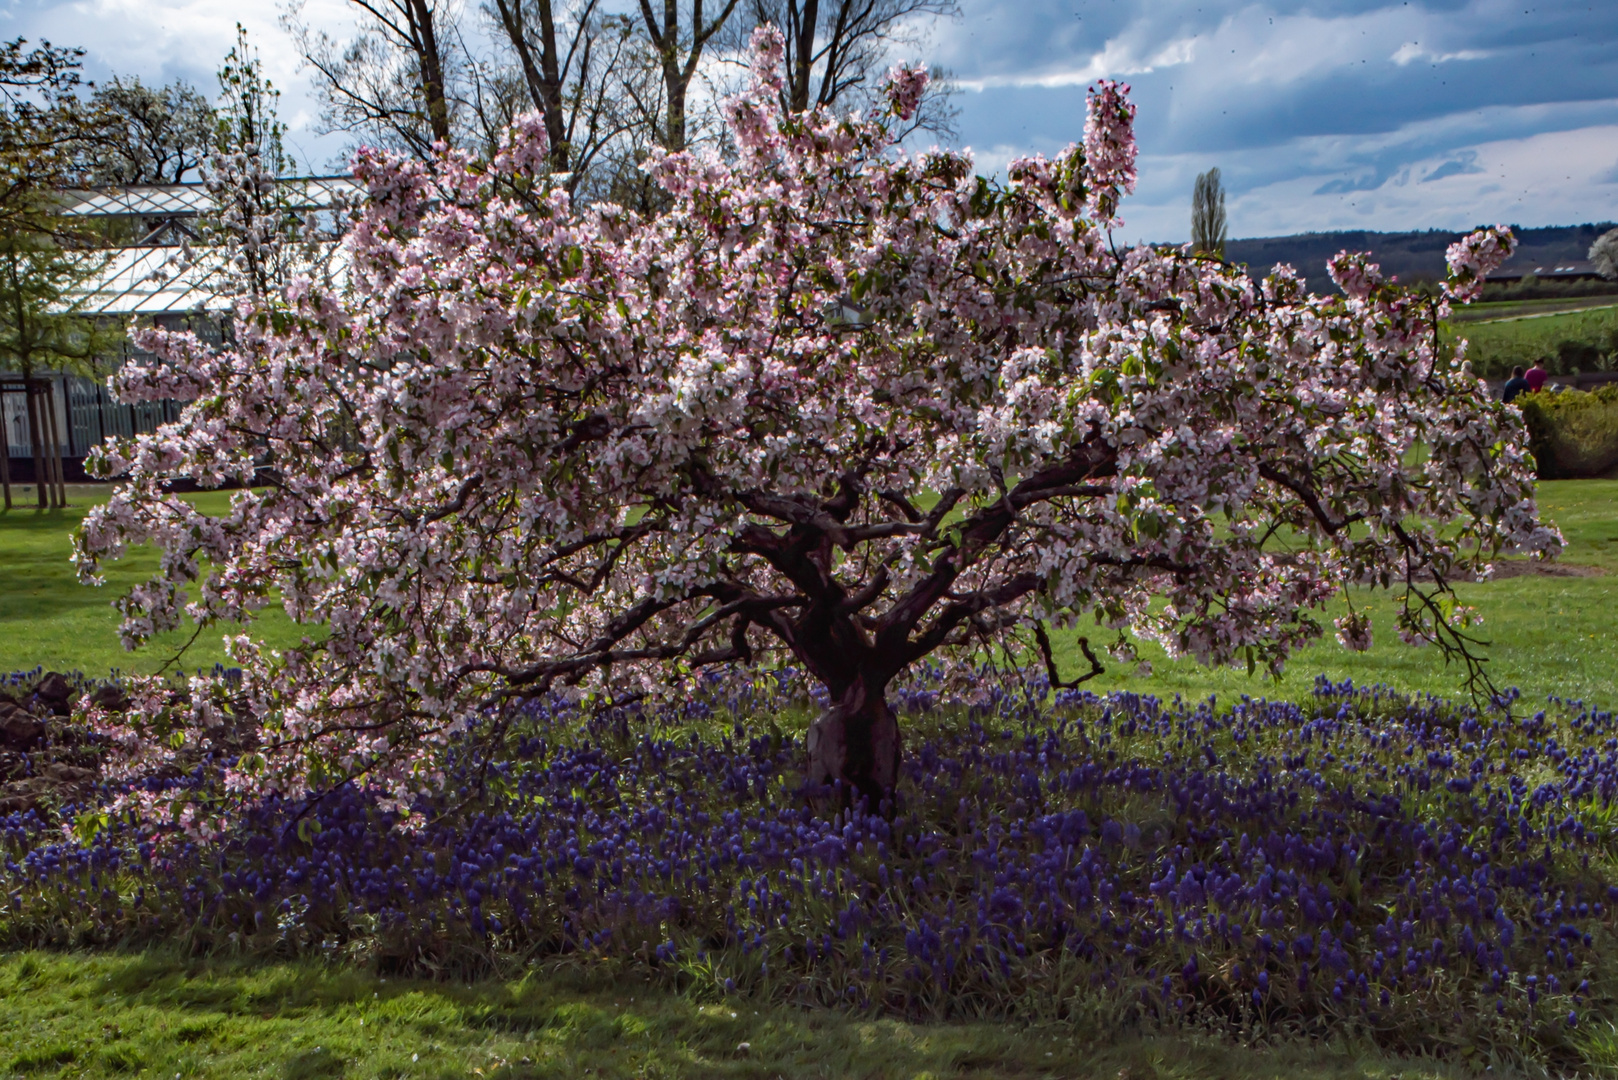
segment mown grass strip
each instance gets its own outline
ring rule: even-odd
[[[756,1005],[743,999],[702,1002],[640,984],[555,968],[518,978],[463,984],[394,979],[310,963],[253,963],[229,959],[193,960],[157,953],[53,954],[0,954],[0,1076],[280,1078],[613,1078],[853,1078],[1064,1077],[1131,1080],[1207,1077],[1306,1080],[1437,1080],[1470,1075],[1473,1070],[1429,1061],[1393,1059],[1349,1045],[1285,1045],[1270,1049],[1243,1048],[1188,1033],[1099,1035],[1073,1027],[912,1023],[831,1012]]]

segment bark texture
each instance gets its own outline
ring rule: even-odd
[[[841,800],[845,806],[864,801],[868,810],[892,813],[891,797],[897,783],[901,749],[901,739],[897,717],[886,701],[884,687],[861,680],[854,683],[812,724],[807,736],[809,784],[814,785],[841,785]]]

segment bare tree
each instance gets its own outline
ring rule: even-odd
[[[429,156],[435,143],[457,144],[457,114],[461,104],[450,82],[464,62],[464,50],[459,48],[459,32],[445,0],[349,0],[360,16],[359,34],[344,44],[323,33],[314,33],[300,18],[300,6],[291,6],[281,20],[298,45],[306,64],[315,71],[329,128],[371,135],[421,157]]]
[[[730,42],[732,50],[740,50],[742,35],[765,23],[776,25],[785,36],[782,106],[790,111],[804,111],[816,107],[861,107],[870,105],[879,89],[882,72],[899,49],[920,47],[929,21],[960,16],[957,0],[749,0],[747,23],[739,22]],[[941,79],[918,112],[916,126],[946,134],[952,122],[947,83]]]
[[[876,98],[881,70],[896,47],[918,44],[925,20],[958,13],[958,0],[634,0],[503,0],[482,0],[490,48],[476,56],[464,44],[444,0],[350,0],[365,18],[359,35],[341,44],[302,25],[294,8],[284,19],[322,85],[330,129],[355,131],[426,158],[436,139],[460,146],[492,146],[502,128],[526,108],[540,112],[550,141],[550,168],[571,194],[587,200],[606,199],[650,213],[662,205],[661,195],[639,166],[656,147],[677,151],[723,134],[705,120],[703,85],[715,57],[741,51],[750,29],[766,21],[791,29],[784,104],[791,108],[863,105]],[[932,95],[918,124],[942,131],[948,128],[947,96]]]
[[[215,139],[215,115],[204,95],[180,80],[159,88],[146,87],[138,78],[126,79],[115,76],[109,84],[96,88],[90,103],[98,115],[97,133],[90,151],[90,178],[94,183],[113,184],[181,183],[201,166]]]
[[[1223,258],[1228,233],[1224,191],[1219,168],[1213,168],[1198,176],[1195,182],[1193,196],[1192,244],[1194,252],[1214,255]]]
[[[501,43],[510,47],[516,78],[503,81],[522,86],[528,102],[544,116],[553,172],[567,175],[566,186],[573,192],[583,186],[598,158],[612,155],[613,145],[646,121],[631,104],[636,95],[627,92],[636,80],[637,55],[633,20],[601,12],[602,0],[492,0],[487,10]],[[480,91],[487,85],[493,93],[479,93],[478,116],[486,119],[489,101],[500,100],[498,71],[491,80],[479,80]]]
[[[688,8],[678,0],[662,0],[661,17],[654,8],[654,0],[638,0],[643,26],[662,78],[664,122],[662,126],[661,143],[669,151],[680,151],[687,147],[689,91],[709,44],[726,27],[740,0],[723,0],[723,8],[711,19],[704,19],[704,0],[688,0]]]

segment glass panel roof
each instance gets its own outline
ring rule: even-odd
[[[182,249],[171,244],[130,246],[86,254],[87,260],[93,260],[93,271],[71,298],[75,310],[85,314],[116,316],[147,315],[223,309],[228,305],[219,292],[223,255],[205,248],[190,248],[191,263],[181,263]],[[213,209],[213,200],[203,184],[174,184],[67,191],[64,213],[82,217],[192,217]],[[335,208],[363,195],[363,188],[350,176],[294,178],[280,181],[293,209],[312,210]],[[312,271],[342,275],[342,252],[337,244],[327,244],[317,253]]]
[[[212,209],[213,201],[204,183],[149,185],[72,190],[64,193],[66,201],[63,212],[70,215],[92,217],[197,215]],[[358,196],[363,189],[351,176],[289,178],[279,182],[290,194],[292,206],[297,209],[321,209],[336,206],[346,199]]]

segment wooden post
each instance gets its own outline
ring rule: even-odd
[[[4,387],[0,385],[0,487],[3,491],[4,509],[9,511],[12,507],[9,443],[9,426],[5,411],[5,394]]]
[[[37,503],[39,509],[48,509],[44,457],[43,437],[38,399],[38,386],[32,378],[25,381],[25,398],[30,437],[30,447],[33,459],[35,484],[38,496]]]
[[[55,405],[54,390],[54,381],[47,380],[45,384],[46,397],[47,429],[50,435],[51,445],[48,460],[53,473],[55,505],[59,509],[65,509],[66,503],[63,446]]]

